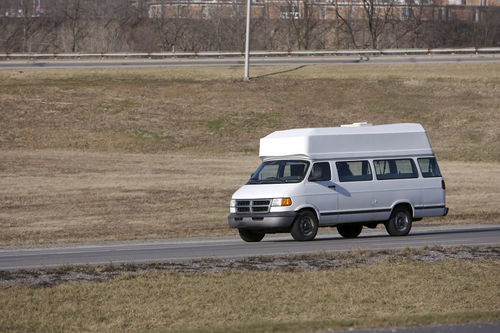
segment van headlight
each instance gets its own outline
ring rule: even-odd
[[[292,204],[292,200],[290,197],[286,197],[284,198],[276,198],[272,200],[272,206],[274,207],[291,206]]]
[[[236,200],[235,199],[231,199],[230,202],[230,208],[232,208],[236,207]]]

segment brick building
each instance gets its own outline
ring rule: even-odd
[[[363,0],[252,0],[252,14],[253,18],[284,19],[298,19],[304,17],[306,10],[317,19],[324,20],[332,20],[336,18],[337,12],[354,19],[362,15],[363,7]],[[428,18],[444,20],[456,19],[466,21],[480,21],[483,10],[490,7],[500,7],[500,0],[373,0],[378,7],[392,10],[396,15],[403,19],[415,11],[422,11],[423,19]],[[146,0],[148,14],[149,18],[168,17],[199,19],[207,19],[215,17],[245,16],[246,0]]]

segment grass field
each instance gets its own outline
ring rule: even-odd
[[[108,282],[68,283],[46,288],[36,288],[20,285],[0,289],[0,331],[39,332],[242,332],[298,332],[357,327],[373,327],[455,323],[474,321],[497,321],[500,317],[500,261],[496,259],[478,260],[450,259],[431,263],[416,262],[409,260],[388,261],[368,266],[309,271],[256,271],[195,274],[160,272],[137,276],[124,276]]]
[[[258,78],[246,83],[240,80],[241,68],[182,68],[39,70],[20,71],[0,70],[0,146],[3,150],[20,149],[53,149],[136,152],[142,153],[187,151],[223,153],[257,151],[259,138],[275,130],[299,127],[316,127],[333,126],[360,121],[368,121],[376,124],[399,122],[421,122],[425,127],[440,159],[480,161],[500,161],[500,132],[496,126],[500,121],[500,63],[485,63],[479,64],[320,66],[305,66],[294,71]],[[253,72],[254,76],[276,73],[294,67],[257,67]]]
[[[0,179],[0,245],[34,244],[88,241],[227,235],[237,233],[227,227],[227,219],[229,200],[233,191],[247,180],[249,175],[260,162],[254,153],[208,154],[171,153],[157,154],[96,153],[52,150],[34,152],[12,151],[1,151]],[[451,213],[445,218],[426,219],[419,223],[500,223],[500,213],[498,207],[500,192],[499,163],[479,162],[442,161],[441,167],[447,183],[448,204]]]
[[[36,244],[60,242],[202,236],[235,233],[227,229],[226,216],[231,193],[244,182],[259,163],[257,156],[259,138],[275,130],[298,127],[331,126],[358,121],[369,121],[376,124],[398,122],[420,122],[427,128],[447,181],[450,215],[443,219],[423,220],[430,223],[500,223],[499,196],[500,124],[500,63],[483,64],[319,66],[291,67],[257,67],[252,74],[258,77],[250,82],[240,82],[241,68],[172,68],[136,69],[0,71],[0,245]]]

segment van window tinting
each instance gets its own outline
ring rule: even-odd
[[[419,158],[418,161],[419,166],[423,177],[425,178],[432,177],[441,177],[441,175],[437,162],[435,158]]]
[[[371,169],[368,161],[347,161],[345,162],[336,162],[336,164],[340,182],[363,181],[369,181],[373,179]]]
[[[303,180],[308,169],[309,162],[305,161],[285,160],[280,160],[278,161],[268,161],[261,164],[249,180],[247,184],[260,184],[283,183],[297,183]]]
[[[376,174],[379,180],[397,179],[414,178],[418,178],[418,175],[416,167],[412,159],[388,159],[386,160],[377,160],[373,161]]]
[[[318,162],[313,165],[313,168],[309,177],[310,181],[313,177],[317,179],[312,180],[314,181],[327,181],[331,180],[331,173],[330,164],[327,162]]]

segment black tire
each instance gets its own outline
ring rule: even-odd
[[[412,214],[407,208],[403,207],[396,207],[393,211],[389,220],[385,223],[385,227],[390,236],[403,236],[407,235],[410,231],[412,226]]]
[[[355,238],[361,233],[363,226],[362,224],[339,224],[341,225],[337,225],[337,230],[340,235],[344,238]]]
[[[314,239],[317,233],[318,229],[318,220],[316,216],[313,212],[309,211],[303,211],[298,213],[295,219],[291,229],[291,234],[295,241],[310,241]]]
[[[239,230],[239,234],[242,240],[243,240],[246,242],[258,242],[262,240],[264,238],[265,234],[266,233],[249,230],[243,229],[237,229]]]

